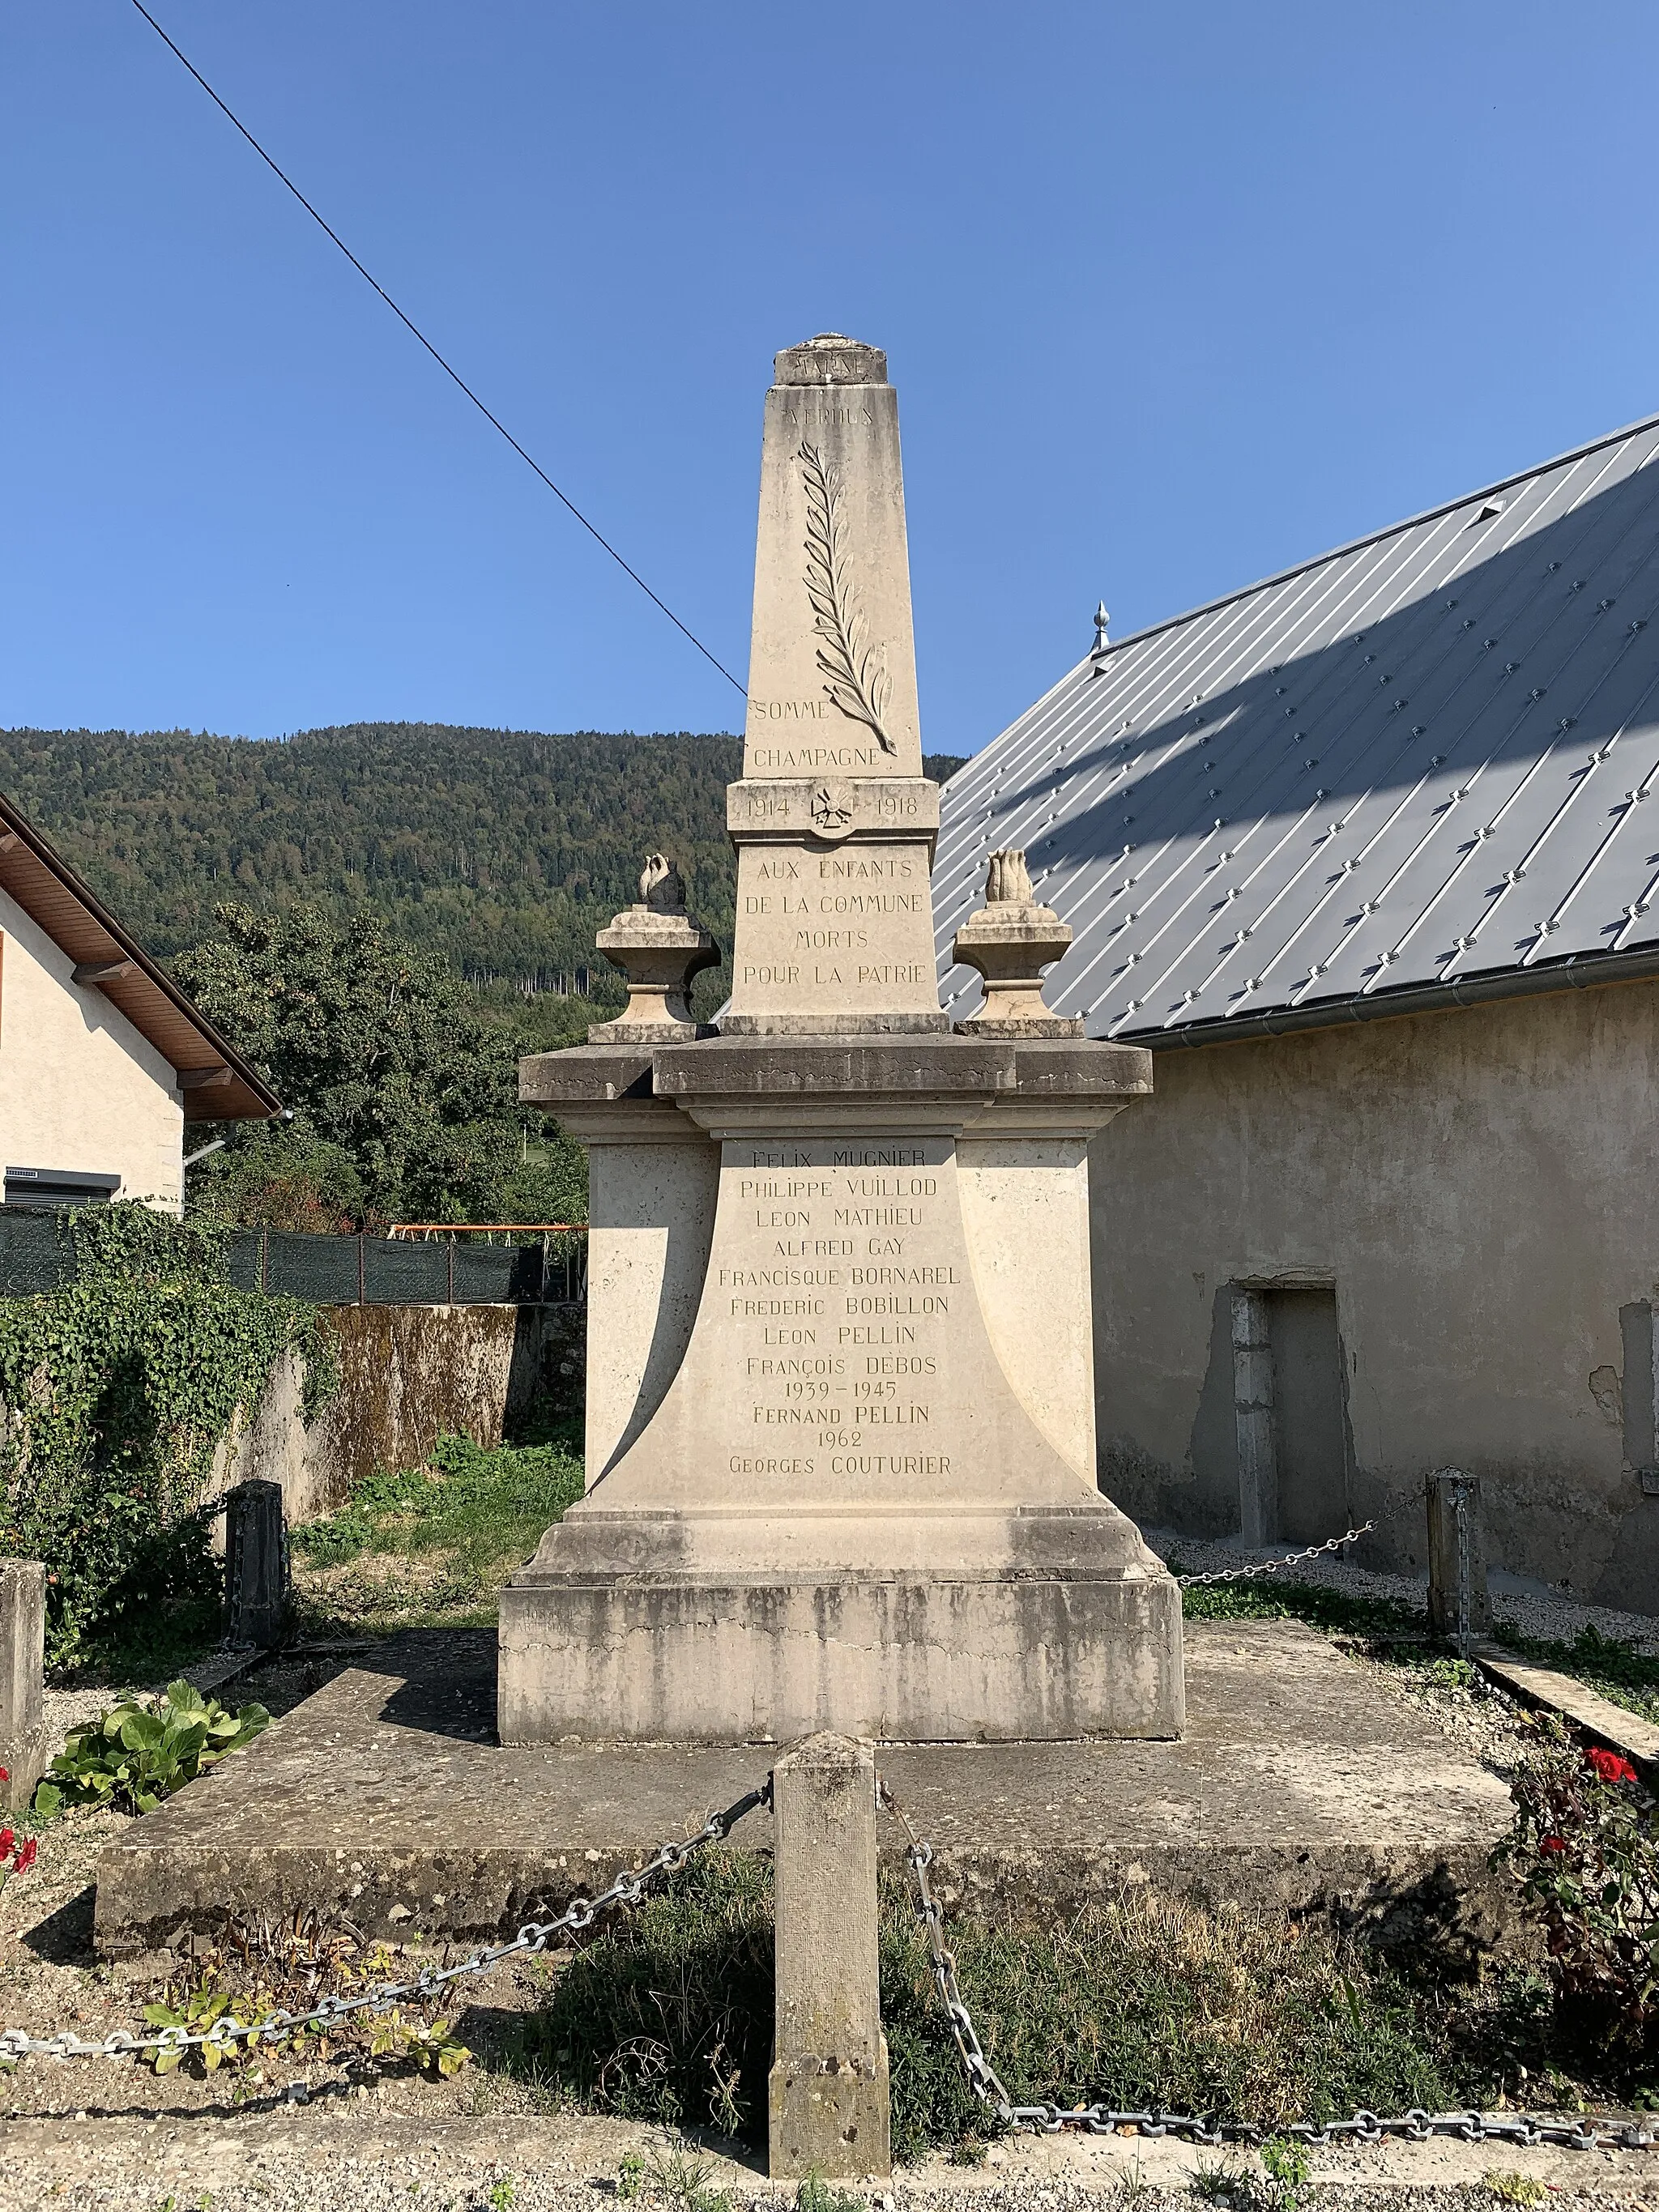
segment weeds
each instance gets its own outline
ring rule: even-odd
[[[866,2201],[858,2192],[836,2190],[829,2184],[820,2172],[814,2170],[799,2185],[796,2200],[796,2212],[867,2212]]]
[[[383,1944],[368,1942],[349,1928],[326,1929],[309,1921],[272,1930],[234,1930],[228,1948],[206,1952],[167,1981],[159,1998],[143,2008],[143,2017],[153,2029],[183,2028],[199,2033],[229,2017],[246,2026],[280,2010],[303,2014],[325,1996],[359,1996],[368,1984],[386,1979],[395,1968],[392,1953]],[[224,2064],[246,2075],[257,2057],[261,2066],[283,2058],[300,2065],[355,2055],[445,2080],[455,2075],[473,2055],[444,2021],[396,2013],[353,2014],[331,2026],[264,2035],[257,2045],[248,2040],[167,2049],[149,2055],[155,2073],[167,2075],[185,2063],[206,2075]]]
[[[556,1442],[487,1449],[464,1437],[441,1437],[425,1466],[398,1473],[380,1472],[359,1484],[343,1510],[293,1533],[296,1577],[309,1612],[363,1625],[405,1625],[412,1620],[454,1621],[458,1612],[492,1621],[495,1589],[533,1551],[543,1533],[583,1493],[583,1468],[567,1436]]]
[[[690,2153],[683,2144],[653,2145],[648,2161],[649,2191],[681,2212],[732,2212],[729,2195],[709,2185],[714,2169],[714,2160]]]
[[[1278,2127],[1294,2118],[1459,2103],[1468,2072],[1451,2065],[1443,2027],[1402,1981],[1322,1928],[1300,1929],[1154,1897],[1091,1908],[1060,1929],[957,1923],[951,1930],[964,1993],[989,2056],[1018,2102],[1103,2100],[1122,2108],[1186,2108]],[[520,2074],[540,2065],[590,2108],[681,2128],[707,2125],[756,2142],[764,2136],[773,1999],[769,1868],[744,1853],[706,1854],[623,1925],[586,1943],[560,1977],[510,2063]],[[969,2145],[996,2129],[969,2087],[937,2000],[927,1944],[908,1894],[896,1886],[884,1893],[881,1928],[882,2009],[892,2068],[894,2154],[909,2162],[936,2145]]]
[[[1483,2177],[1485,2185],[1504,2204],[1523,2207],[1540,2203],[1548,2192],[1545,2183],[1518,2172],[1489,2171]]]
[[[1244,2167],[1231,2164],[1224,2157],[1207,2164],[1200,2154],[1197,2161],[1192,2184],[1194,2192],[1206,2202],[1227,2203],[1249,2192],[1250,2178]]]
[[[1486,1680],[1477,1667],[1431,1646],[1426,1611],[1401,1601],[1358,1596],[1321,1584],[1274,1578],[1232,1584],[1188,1586],[1182,1590],[1183,1614],[1189,1620],[1299,1620],[1328,1634],[1346,1634],[1381,1642],[1370,1656],[1405,1668],[1438,1687],[1482,1689]],[[1632,1643],[1604,1636],[1591,1624],[1570,1642],[1528,1637],[1513,1620],[1497,1620],[1492,1633],[1508,1650],[1575,1679],[1615,1704],[1659,1724],[1659,1655],[1642,1651]],[[1401,1638],[1421,1646],[1402,1650],[1388,1640]],[[1172,1554],[1171,1570],[1179,1571],[1178,1561]]]

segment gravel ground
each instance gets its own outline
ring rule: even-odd
[[[400,2121],[319,2104],[302,2112],[251,2113],[182,2129],[164,2114],[93,2115],[70,2132],[20,2123],[0,2126],[0,2205],[7,2212],[61,2202],[109,2212],[408,2212],[412,2205],[465,2212],[583,2212],[617,2203],[620,2163],[629,2153],[657,2161],[639,2200],[647,2212],[718,2212],[719,2191],[732,2212],[780,2212],[796,2199],[793,2185],[769,2184],[752,2162],[735,2162],[624,2123],[558,2118],[520,2123]],[[1224,2169],[1237,2179],[1231,2200],[1241,2212],[1261,2204],[1243,2178],[1260,2172],[1254,2159],[1164,2142],[1070,2138],[995,2146],[985,2167],[967,2170],[937,2160],[849,2193],[872,2212],[1197,2212]],[[1301,2203],[1310,2212],[1493,2212],[1501,2200],[1485,2177],[1525,2174],[1559,2204],[1659,2204],[1659,2153],[1609,2154],[1505,2149],[1497,2159],[1486,2146],[1442,2143],[1316,2154]]]
[[[1571,1642],[1587,1626],[1595,1626],[1602,1635],[1630,1642],[1644,1652],[1659,1652],[1659,1618],[1589,1605],[1557,1593],[1542,1591],[1514,1577],[1494,1572],[1489,1580],[1494,1612],[1501,1619],[1513,1620],[1527,1636]],[[1401,1600],[1419,1607],[1426,1606],[1427,1575],[1375,1572],[1356,1566],[1331,1553],[1297,1565],[1294,1578],[1334,1588],[1358,1597]],[[1212,1573],[1284,1556],[1285,1547],[1251,1550],[1233,1540],[1206,1540],[1145,1525],[1140,1533],[1162,1559],[1175,1556],[1184,1574]]]

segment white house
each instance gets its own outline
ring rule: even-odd
[[[951,964],[951,936],[981,896],[988,849],[1025,848],[1036,890],[1076,931],[1046,995],[1093,1034],[1152,1048],[1156,1094],[1103,1131],[1091,1157],[1100,1480],[1129,1510],[1176,1530],[1310,1542],[1374,1517],[1373,1562],[1423,1563],[1425,1475],[1446,1464],[1481,1474],[1495,1564],[1610,1603],[1659,1613],[1658,1181],[1652,1164],[1659,1042],[1659,416],[1170,622],[1096,650],[946,785],[934,890],[944,995],[960,1016],[977,1001],[977,977]]]
[[[59,1204],[137,1199],[176,1214],[182,1207],[185,1134],[188,1123],[269,1117],[282,1110],[277,1097],[118,922],[42,836],[0,797],[0,1152],[6,1206]]]

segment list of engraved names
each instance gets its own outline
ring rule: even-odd
[[[732,1473],[824,1480],[949,1475],[940,1414],[952,1310],[965,1295],[951,1152],[948,1139],[856,1139],[781,1144],[728,1142],[724,1164],[734,1237],[724,1243],[714,1286],[736,1359],[744,1446],[732,1455]]]

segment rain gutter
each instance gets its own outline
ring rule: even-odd
[[[1618,954],[1576,955],[1547,965],[1479,975],[1443,984],[1416,986],[1279,1009],[1256,1015],[1226,1018],[1156,1031],[1118,1032],[1115,1040],[1158,1051],[1274,1036],[1316,1028],[1433,1012],[1516,998],[1659,977],[1659,945]]]

